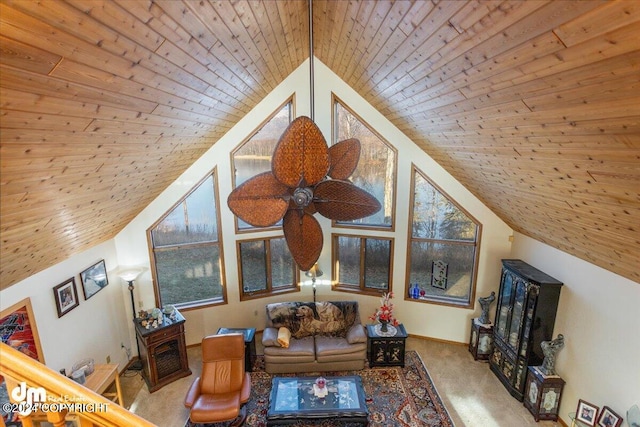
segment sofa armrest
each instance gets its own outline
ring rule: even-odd
[[[348,344],[363,343],[367,343],[367,335],[365,329],[363,325],[359,323],[353,325],[347,332],[346,337]]]
[[[268,347],[280,347],[280,344],[278,342],[278,329],[271,327],[266,327],[263,332],[262,338],[262,342],[263,346]]]
[[[198,376],[191,385],[188,391],[184,403],[184,407],[191,408],[200,394],[200,381],[202,380]]]

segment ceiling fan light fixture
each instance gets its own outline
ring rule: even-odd
[[[264,227],[273,225],[282,219],[284,236],[291,254],[299,268],[304,271],[308,270],[318,261],[323,245],[323,234],[319,222],[312,216],[317,212],[329,219],[343,221],[349,221],[372,215],[381,208],[379,201],[369,193],[357,187],[347,179],[357,167],[360,151],[360,143],[356,138],[339,142],[330,149],[316,124],[309,117],[301,116],[294,120],[281,137],[275,149],[272,159],[272,171],[260,174],[250,179],[232,191],[228,198],[228,206],[234,214],[244,221],[255,226]],[[317,152],[326,155],[320,157],[320,167],[312,160]]]
[[[313,216],[317,212],[329,219],[343,221],[354,220],[369,216],[380,210],[381,205],[375,197],[348,181],[355,170],[359,161],[361,146],[358,139],[352,138],[337,143],[329,148],[321,131],[314,122],[313,23],[312,0],[309,0],[310,90],[311,117],[301,116],[292,121],[281,136],[272,155],[271,171],[255,176],[233,190],[228,198],[227,204],[233,213],[248,224],[259,227],[272,226],[282,219],[284,236],[293,259],[302,271],[310,270],[318,260],[323,246],[323,234],[320,224]]]

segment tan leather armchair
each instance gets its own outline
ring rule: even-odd
[[[245,361],[244,338],[242,334],[230,334],[226,335],[215,335],[202,338],[202,353],[203,363],[201,376],[195,379],[186,396],[184,404],[190,411],[190,418],[193,423],[209,423],[233,421],[233,425],[242,425],[246,416],[246,410],[243,406],[249,399],[251,387],[250,373],[245,372]]]

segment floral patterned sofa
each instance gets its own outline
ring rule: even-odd
[[[264,348],[265,368],[268,373],[288,373],[343,370],[359,370],[364,368],[366,359],[367,338],[365,329],[361,323],[358,311],[358,303],[354,301],[324,301],[320,302],[285,302],[268,304],[266,308],[267,322],[262,339]]]

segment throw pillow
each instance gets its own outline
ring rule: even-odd
[[[278,331],[278,336],[277,340],[281,347],[286,348],[288,348],[291,335],[291,332],[285,327],[280,327]]]
[[[356,324],[351,327],[347,333],[346,337],[348,344],[363,343],[367,343],[367,336],[363,326],[360,324]]]

